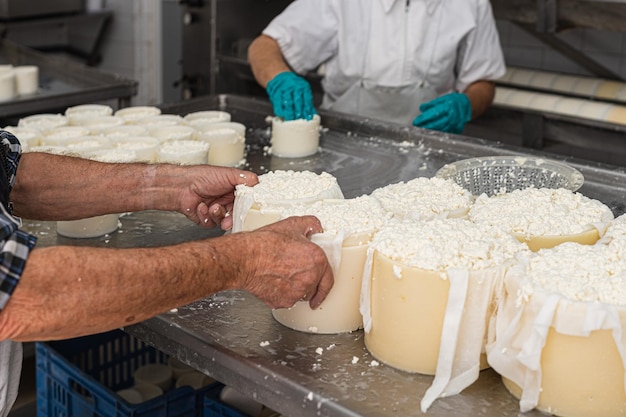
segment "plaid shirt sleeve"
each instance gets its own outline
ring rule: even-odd
[[[4,309],[10,297],[18,283],[26,263],[26,259],[36,242],[36,237],[20,230],[21,221],[12,215],[11,205],[8,199],[9,193],[15,181],[15,176],[21,153],[21,147],[19,141],[8,132],[0,131],[0,264],[0,310]]]

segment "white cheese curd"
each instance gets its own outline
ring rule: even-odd
[[[581,245],[574,243],[565,243],[554,248],[538,252],[535,256],[531,256],[526,265],[525,274],[527,280],[518,297],[527,298],[537,288],[542,288],[546,291],[561,294],[570,300],[598,302],[620,305],[626,305],[626,240],[622,240],[620,245],[609,246],[600,244],[594,245]]]
[[[312,201],[324,198],[339,198],[344,197],[339,189],[336,177],[326,172],[318,174],[310,171],[304,171],[278,170],[268,172],[258,177],[259,183],[253,187],[249,187],[245,185],[238,185],[235,192],[235,196],[252,195],[256,203],[265,204],[279,203],[282,201],[292,202],[297,201]]]
[[[543,189],[528,188],[490,197],[480,195],[470,209],[468,215],[471,220],[477,223],[499,225],[514,233],[528,237],[535,236],[554,236],[579,234],[595,227],[602,235],[607,223],[613,219],[613,214],[607,206],[599,201],[587,197],[581,194],[564,189]]]
[[[424,270],[445,272],[450,268],[458,268],[474,270],[486,269],[511,262],[520,251],[524,251],[526,247],[503,229],[489,225],[474,224],[466,219],[435,219],[428,221],[418,221],[408,220],[388,223],[375,235],[371,245],[374,249],[392,260],[397,261],[407,266],[419,268]]]
[[[343,199],[343,194],[335,177],[325,172],[319,174],[309,171],[285,171],[277,170],[258,176],[259,183],[252,187],[245,185],[237,185],[235,191],[235,199],[233,213],[233,232],[250,231],[277,221],[281,219],[280,207],[296,204],[309,204],[319,200],[328,199]]]
[[[298,204],[286,206],[279,208],[282,217],[310,215],[316,216],[320,221],[325,233],[329,233],[336,234],[340,232],[345,236],[355,234],[368,233],[372,234],[391,219],[391,214],[385,211],[377,200],[369,196],[365,195],[351,199],[326,199],[317,201],[306,205]]]
[[[438,178],[428,178],[420,177],[412,180],[393,184],[374,190],[371,195],[380,201],[383,207],[399,219],[411,218],[420,219],[429,219],[439,216],[448,217],[457,217],[465,215],[473,200],[471,193],[450,180]]]

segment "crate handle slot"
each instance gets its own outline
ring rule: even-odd
[[[94,396],[89,388],[88,388],[80,382],[70,377],[69,382],[70,389],[81,396],[88,402],[93,403],[94,401]]]

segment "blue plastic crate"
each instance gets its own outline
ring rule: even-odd
[[[133,374],[136,369],[145,364],[166,363],[168,356],[120,330],[101,334],[60,341],[36,344],[37,382],[37,417],[81,417],[85,416],[104,417],[197,417],[203,414],[200,398],[204,396],[206,389],[196,391],[189,387],[181,387],[166,392],[162,395],[139,404],[130,404],[114,392],[133,386]]]
[[[219,398],[220,393],[224,385],[220,383],[214,383],[205,390],[204,397],[204,412],[203,417],[247,417],[247,415],[221,402]]]

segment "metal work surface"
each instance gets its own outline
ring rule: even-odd
[[[124,330],[223,382],[236,388],[286,416],[421,416],[419,404],[433,377],[406,373],[375,362],[364,346],[362,331],[335,335],[307,334],[288,329],[274,320],[268,307],[244,291],[228,291],[176,309]],[[230,112],[233,120],[247,125],[249,149],[247,168],[259,173],[280,169],[326,171],[336,176],[346,198],[365,194],[384,185],[421,176],[431,176],[444,164],[468,157],[511,154],[530,154],[528,150],[503,146],[466,137],[447,135],[356,118],[322,113],[321,151],[313,157],[295,160],[276,158],[266,152],[270,133],[265,120],[271,109],[265,101],[231,96],[221,96],[195,100],[163,107],[165,113],[185,114],[197,110],[218,109]],[[110,236],[94,239],[76,240],[57,237],[53,223],[36,223],[25,221],[25,228],[39,236],[39,245],[72,244],[115,247],[155,246],[219,235],[218,231],[201,230],[181,215],[170,213],[142,212],[122,216],[122,229]],[[484,370],[477,382],[457,396],[437,400],[426,415],[432,416],[516,416],[520,414],[517,402],[507,391],[493,370]],[[604,201],[618,216],[626,211],[626,172],[617,168],[568,160],[584,173],[587,181],[580,191],[587,196]],[[544,415],[537,412],[523,414],[530,417]]]
[[[137,94],[138,82],[120,77],[115,74],[106,73],[69,60],[43,54],[4,39],[0,44],[0,64],[25,65],[36,65],[39,69],[39,88],[37,92],[31,95],[18,97],[9,101],[0,102],[0,119],[40,113],[64,111],[69,106],[96,102],[104,100],[117,99],[121,108],[130,105],[130,98]]]

